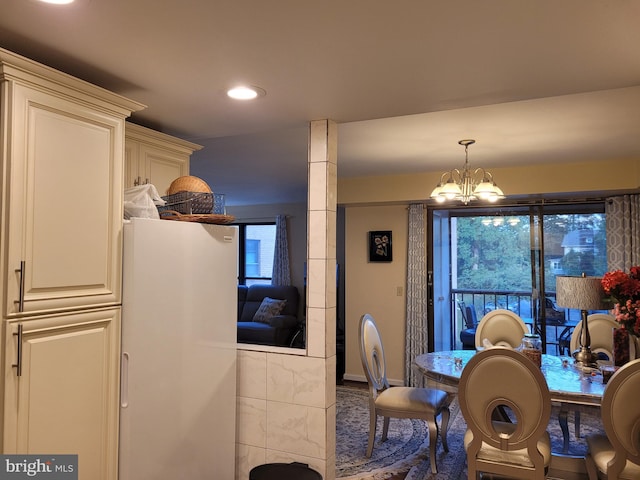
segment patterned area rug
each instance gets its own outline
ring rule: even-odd
[[[406,480],[466,480],[466,456],[462,442],[466,424],[455,399],[451,406],[451,416],[448,434],[449,452],[445,453],[440,442],[438,444],[437,456],[438,474],[432,474],[428,458],[428,430],[425,423],[420,420],[400,419],[391,419],[387,442],[381,442],[382,418],[378,420],[377,434],[372,456],[368,460],[365,455],[368,436],[369,413],[368,408],[368,394],[366,390],[339,386],[337,392],[336,445],[336,478],[354,480],[380,480],[402,478],[406,474]],[[573,409],[569,414],[570,441],[569,455],[584,455],[586,451],[584,436],[599,431],[603,431],[598,408],[581,408],[581,438],[576,439],[573,430]],[[557,419],[558,407],[554,405],[548,430],[552,440],[553,452],[562,452],[563,437]]]
[[[336,478],[355,480],[381,480],[388,479],[402,472],[409,472],[412,468],[425,464],[430,473],[428,454],[428,430],[424,421],[410,419],[391,419],[387,441],[381,443],[382,418],[378,419],[377,435],[371,458],[366,458],[369,419],[368,394],[366,390],[344,387],[337,387],[336,448]],[[465,457],[461,442],[462,435],[454,435],[455,430],[462,432],[466,428],[456,401],[451,406],[450,428],[448,437],[450,450],[448,454],[443,451],[441,443],[438,443],[437,459],[439,472],[433,479],[458,479],[463,471]]]

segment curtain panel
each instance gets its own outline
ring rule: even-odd
[[[274,255],[272,274],[272,285],[279,285],[286,286],[291,285],[290,267],[288,246],[287,233],[287,220],[285,215],[278,215],[276,218],[276,227]]]
[[[640,195],[626,195],[608,198],[605,204],[607,247],[607,261],[609,270],[617,270],[628,271],[631,266],[640,265]]]
[[[427,283],[426,240],[426,218],[423,204],[413,204],[409,206],[408,231],[406,304],[407,302],[406,321],[405,366],[405,386],[420,386],[422,382],[422,376],[415,372],[412,367],[415,357],[426,352],[428,335],[427,318]]]

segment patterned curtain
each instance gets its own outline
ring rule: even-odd
[[[427,276],[426,251],[426,220],[423,204],[411,204],[409,208],[408,253],[407,284],[406,294],[407,298],[406,331],[405,364],[405,386],[418,386],[422,384],[422,376],[411,367],[415,357],[426,352],[428,335],[427,324],[427,287],[426,280]]]
[[[626,195],[609,198],[605,204],[606,220],[607,252],[608,269],[628,271],[631,266],[640,265],[640,195]]]
[[[272,276],[272,285],[291,285],[290,270],[288,246],[287,236],[286,215],[278,215],[276,218],[276,233]]]

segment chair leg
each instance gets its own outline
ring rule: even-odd
[[[444,452],[449,452],[448,444],[447,439],[448,426],[450,417],[450,410],[447,406],[447,408],[443,409],[441,413],[442,419],[441,417],[440,435],[443,446]]]
[[[367,458],[370,458],[372,454],[374,443],[376,433],[377,423],[377,415],[374,409],[370,409],[370,416],[369,435],[367,448],[366,455]]]
[[[579,410],[577,409],[580,407],[576,407],[575,413],[574,415],[574,419],[575,435],[576,439],[580,438],[580,429],[581,415]]]
[[[432,473],[435,474],[437,473],[436,458],[436,454],[438,433],[438,429],[437,424],[435,418],[432,420],[428,420],[427,423],[429,431],[429,442],[430,460]]]
[[[502,405],[498,405],[494,410],[492,413],[492,420],[501,422],[512,423],[511,419],[510,418]]]
[[[388,431],[389,427],[390,417],[383,417],[383,426],[382,441],[386,441],[388,437]]]
[[[598,475],[597,468],[593,459],[590,452],[588,452],[585,458],[586,468],[589,480],[598,480]]]
[[[563,449],[562,453],[567,455],[569,447],[569,434],[567,417],[568,415],[568,404],[562,403],[560,406],[560,410],[558,415],[558,419],[559,423],[563,436]]]

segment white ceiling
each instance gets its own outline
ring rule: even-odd
[[[471,163],[488,167],[510,165],[640,157],[640,1],[634,0],[397,0],[326,0],[320,3],[301,0],[187,0],[161,2],[157,0],[84,0],[72,7],[42,5],[35,0],[2,0],[0,15],[0,46],[84,79],[148,105],[147,109],[133,115],[132,121],[205,145],[192,159],[192,171],[206,179],[215,191],[226,193],[229,205],[306,200],[307,125],[310,120],[328,118],[339,122],[339,176],[356,176],[443,170],[463,164],[464,150],[456,143],[463,138],[474,138],[478,142],[468,150]],[[223,93],[238,81],[260,86],[268,93],[251,104],[231,101]]]

